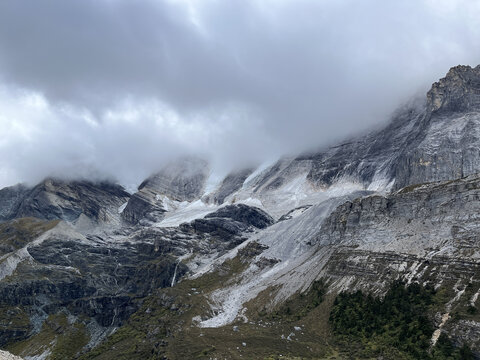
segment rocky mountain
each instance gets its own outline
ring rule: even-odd
[[[205,161],[191,157],[174,161],[144,181],[133,196],[114,184],[48,179],[32,188],[21,185],[0,190],[0,345],[16,355],[31,359],[82,359],[307,358],[414,358],[415,345],[401,353],[394,347],[385,348],[385,340],[369,339],[366,346],[349,339],[349,345],[330,328],[330,319],[338,293],[361,291],[381,298],[396,280],[433,289],[423,330],[428,336],[426,354],[437,354],[441,345],[453,356],[464,345],[480,358],[480,318],[477,301],[480,291],[479,203],[480,197],[480,67],[456,66],[422,98],[397,109],[387,127],[329,148],[283,159],[252,169],[236,170],[217,182]]]
[[[5,220],[14,217],[16,210],[27,193],[29,189],[25,186],[21,184],[13,186],[4,188],[0,190],[0,201],[2,205],[0,209],[0,219]]]
[[[168,202],[173,203],[189,202],[199,199],[204,191],[208,174],[208,165],[206,161],[196,158],[182,158],[175,162],[171,163],[166,166],[158,173],[151,176],[140,184],[138,191],[133,195],[122,213],[123,219],[130,223],[135,224],[142,220],[149,221],[161,220],[164,212],[168,211]]]
[[[0,197],[2,204],[0,212],[2,220],[7,220],[24,217],[34,217],[47,220],[58,219],[70,221],[77,221],[81,216],[96,222],[108,222],[117,217],[119,207],[129,199],[130,195],[121,186],[104,182],[100,183],[95,183],[87,181],[76,181],[72,182],[54,179],[47,179],[32,188],[20,185],[0,190]]]

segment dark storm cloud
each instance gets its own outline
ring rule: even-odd
[[[0,79],[2,83],[0,124],[8,136],[0,141],[0,184],[29,177],[35,180],[50,173],[102,173],[135,182],[174,154],[201,151],[219,164],[230,163],[232,156],[244,163],[325,144],[386,121],[395,107],[419,91],[424,91],[451,66],[461,63],[475,65],[480,62],[479,4],[469,1],[385,1],[227,0],[223,1],[207,0],[88,0],[76,1],[54,0],[17,0],[0,2]],[[8,156],[16,149],[18,156]]]

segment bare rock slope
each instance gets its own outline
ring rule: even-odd
[[[144,181],[132,197],[116,184],[47,179],[33,188],[18,186],[0,190],[0,310],[0,346],[13,346],[21,356],[57,356],[65,339],[82,339],[69,354],[74,358],[92,349],[111,334],[116,344],[100,354],[100,358],[114,358],[123,343],[135,355],[137,347],[152,343],[148,356],[164,356],[169,343],[198,330],[200,338],[211,329],[223,328],[234,322],[252,323],[247,308],[256,302],[268,310],[307,290],[315,280],[323,280],[329,294],[360,289],[381,295],[395,279],[432,285],[443,290],[447,301],[436,316],[435,326],[460,344],[467,343],[480,355],[478,333],[480,318],[467,312],[469,306],[476,307],[480,291],[480,218],[480,67],[457,66],[451,69],[445,77],[433,85],[426,97],[399,109],[385,128],[333,147],[289,158],[283,158],[268,166],[231,173],[217,184],[211,184],[209,165],[201,159],[187,158],[170,164]],[[152,330],[134,346],[122,330],[133,314],[137,337],[143,325],[139,319],[155,311],[145,304],[169,304],[159,313],[181,318],[170,328],[161,328],[158,322],[152,325]],[[204,288],[184,288],[182,282],[195,281]],[[217,355],[214,348],[205,355]],[[270,325],[253,324],[259,328]]]

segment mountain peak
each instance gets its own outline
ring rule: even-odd
[[[472,111],[480,111],[480,65],[473,68],[467,65],[458,65],[449,70],[445,77],[434,83],[427,95],[427,103],[428,109],[432,112],[449,112]]]

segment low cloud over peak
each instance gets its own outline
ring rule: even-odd
[[[79,2],[18,0],[0,3],[0,126],[3,132],[0,141],[0,187],[19,181],[36,181],[47,175],[113,177],[124,183],[138,182],[174,156],[193,152],[209,158],[220,168],[262,161],[286,153],[317,147],[385,122],[396,106],[418,92],[423,92],[452,66],[460,63],[474,65],[480,62],[480,5],[470,1],[330,1],[282,0],[272,1],[235,0],[229,1],[193,0],[87,0]]]

